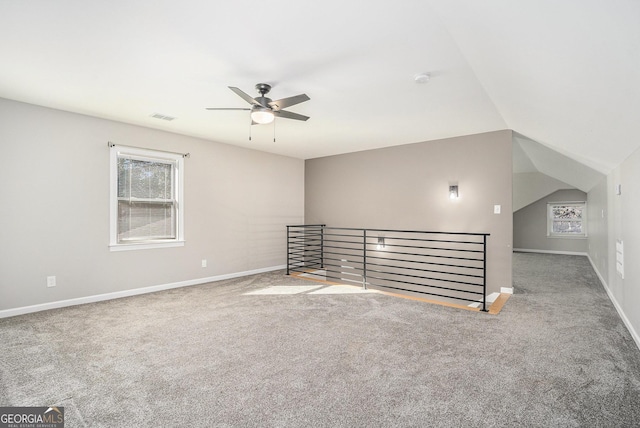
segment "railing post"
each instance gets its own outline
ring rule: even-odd
[[[483,307],[482,311],[487,312],[486,305],[486,300],[487,296],[486,289],[486,279],[487,257],[487,235],[483,235]]]
[[[367,233],[366,229],[364,230],[363,231],[363,289],[367,290]]]
[[[287,225],[287,271],[286,275],[290,275],[290,227],[291,226]]]
[[[320,233],[321,241],[321,268],[324,269],[324,230],[326,225],[322,224],[320,228],[321,234]]]

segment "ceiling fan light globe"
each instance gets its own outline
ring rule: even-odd
[[[275,116],[274,115],[270,110],[255,110],[251,112],[251,118],[255,123],[262,124],[268,124],[272,122],[273,122]]]

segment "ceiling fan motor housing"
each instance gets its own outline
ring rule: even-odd
[[[271,89],[271,85],[264,83],[257,83],[255,87],[257,91],[261,94],[261,95],[263,98],[265,94],[269,93]]]

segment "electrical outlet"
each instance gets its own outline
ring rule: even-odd
[[[56,285],[56,277],[54,276],[48,276],[47,279],[47,287],[55,287]]]
[[[501,212],[501,205],[494,205],[494,214],[500,214]]]
[[[208,267],[207,266],[207,261],[206,259],[202,259],[201,263],[201,267],[204,268]]]

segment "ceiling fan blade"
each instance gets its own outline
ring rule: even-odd
[[[242,98],[247,102],[253,105],[261,105],[253,98],[238,88],[236,87],[229,87],[232,91]]]
[[[309,119],[309,117],[295,113],[287,111],[281,110],[276,110],[278,111],[273,111],[274,115],[278,117],[297,120],[305,121]]]
[[[241,110],[248,111],[252,109],[248,108],[206,108],[206,110]]]
[[[275,111],[279,110],[310,100],[310,98],[305,94],[299,94],[301,95],[294,96],[273,101],[269,102],[269,104]]]

